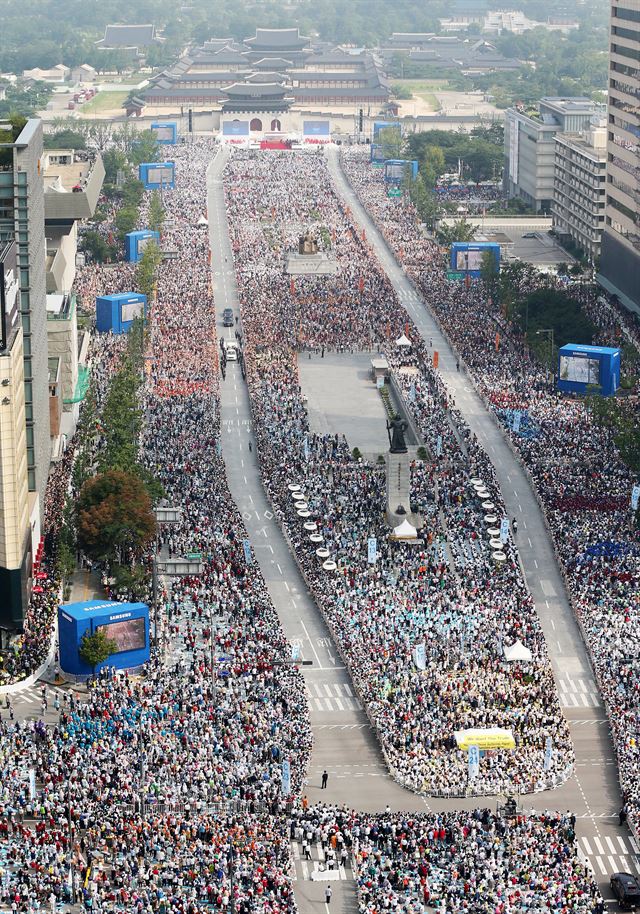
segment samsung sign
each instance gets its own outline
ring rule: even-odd
[[[0,352],[6,349],[18,324],[20,309],[20,300],[19,277],[17,262],[17,250],[15,240],[5,245],[0,251]]]

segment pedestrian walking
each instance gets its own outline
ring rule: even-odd
[[[252,442],[250,439],[248,443],[248,448],[251,453],[252,451]]]
[[[322,777],[321,789],[326,789],[328,780],[328,774],[326,770],[326,768],[323,772]]]
[[[325,905],[330,906],[331,899],[332,895],[332,889],[330,885],[327,885],[326,889],[325,890]]]
[[[518,526],[517,520],[515,516],[512,521],[512,525],[513,535],[517,534]]]

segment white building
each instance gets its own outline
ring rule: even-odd
[[[555,160],[554,193],[552,207],[553,227],[563,241],[571,240],[592,263],[600,256],[600,244],[605,215],[606,119],[597,119],[590,129],[579,134],[557,134],[555,138]]]

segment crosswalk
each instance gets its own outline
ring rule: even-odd
[[[332,862],[328,860],[327,856],[320,845],[311,848],[311,859],[304,859],[300,846],[297,841],[292,841],[290,847],[292,864],[291,873],[292,881],[303,880],[322,881],[345,880],[354,878],[348,858],[345,866],[340,865],[339,860]]]
[[[578,837],[579,852],[588,860],[597,878],[608,876],[614,872],[627,872],[636,875],[640,875],[640,868],[639,847],[634,837],[630,835],[622,836],[618,835],[610,836],[600,836]]]
[[[353,690],[349,684],[341,683],[311,682],[306,685],[307,696],[310,706],[320,712],[331,713],[337,713],[347,711],[362,710],[362,705],[355,695]]]
[[[594,682],[592,679],[588,680],[581,678],[573,678],[567,674],[564,674],[558,678],[560,705],[564,708],[589,707],[601,707],[602,703]]]
[[[15,706],[21,703],[40,707],[42,701],[41,682],[21,690],[15,693],[11,697],[11,703]],[[51,686],[47,685],[46,691],[49,708],[53,708],[53,703],[57,694],[62,703],[63,697],[63,692]],[[4,705],[4,698],[2,702]]]

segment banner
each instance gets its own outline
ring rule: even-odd
[[[433,365],[434,369],[438,369],[439,359],[439,353],[437,350],[433,352]]]
[[[470,782],[474,780],[479,774],[479,747],[476,745],[470,745],[468,749],[468,777]]]
[[[551,767],[553,755],[553,740],[549,735],[546,739],[545,753],[544,760],[544,771],[549,771]]]
[[[409,390],[408,394],[408,398],[409,402],[414,403],[416,399],[416,389],[415,382],[412,381]]]
[[[424,642],[416,645],[414,651],[414,659],[415,665],[418,669],[422,671],[426,669],[426,646]]]
[[[513,421],[512,428],[515,433],[520,432],[521,419],[522,415],[521,411],[517,410],[513,412]]]
[[[29,796],[30,800],[34,800],[36,797],[36,772],[34,768],[29,768]]]
[[[515,749],[515,741],[511,729],[497,728],[480,728],[458,731],[454,731],[454,735],[458,748],[462,750],[467,750],[472,744],[483,750],[489,750],[498,748]]]
[[[442,436],[438,434],[436,445],[436,454],[439,458],[440,457],[442,453]]]
[[[307,436],[306,435],[303,442],[304,456],[305,461],[309,461],[309,445]]]
[[[301,654],[301,644],[298,642],[293,642],[291,649],[291,661],[297,662],[302,659]]]
[[[631,497],[631,507],[633,511],[637,511],[640,500],[640,485],[634,485],[632,490]]]
[[[377,559],[377,539],[374,537],[370,537],[368,540],[368,559],[367,557],[368,564],[375,564]]]
[[[503,544],[507,542],[509,530],[509,521],[507,517],[503,517],[501,521],[500,530],[500,539]]]
[[[283,796],[289,796],[291,793],[291,780],[290,763],[288,759],[284,759],[282,762],[282,780],[281,787]]]
[[[252,565],[252,559],[250,541],[249,539],[243,539],[243,546],[245,561],[247,565]]]

